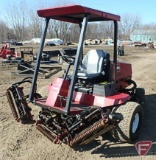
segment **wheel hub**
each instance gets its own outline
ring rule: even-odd
[[[136,113],[134,119],[132,123],[132,133],[135,133],[138,128],[139,124],[139,118],[140,118],[138,113]]]

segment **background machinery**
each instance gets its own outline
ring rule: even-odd
[[[5,59],[8,57],[6,56],[15,57],[15,48],[10,48],[10,44],[8,43],[5,44],[4,43],[0,51],[0,57],[4,58]]]

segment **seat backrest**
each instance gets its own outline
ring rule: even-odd
[[[104,58],[105,60],[108,56],[106,55],[110,55],[102,50],[90,50],[84,57],[82,61],[81,70],[86,71],[84,72],[89,74],[92,73],[101,73],[103,71],[104,65]]]

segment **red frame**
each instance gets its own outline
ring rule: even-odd
[[[119,105],[124,103],[129,100],[130,100],[131,97],[127,94],[123,93],[117,93],[114,95],[106,97],[105,96],[91,95],[85,93],[79,92],[74,92],[72,98],[72,102],[70,110],[70,114],[76,114],[80,113],[83,109],[83,108],[77,106],[83,105],[88,106],[95,106],[103,108],[104,107]],[[61,100],[62,95],[63,96],[67,97],[67,94],[69,86],[70,85],[68,81],[61,78],[55,78],[52,85],[48,87],[49,92],[48,97],[44,98],[40,98],[35,100],[35,103],[38,105],[42,107],[48,108],[51,110],[59,111],[63,111],[65,108],[65,104],[67,103],[63,100]]]

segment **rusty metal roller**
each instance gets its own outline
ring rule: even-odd
[[[73,146],[81,142],[92,135],[94,132],[98,131],[104,127],[105,125],[105,124],[104,120],[100,119],[100,120],[96,122],[92,125],[81,132],[75,136],[75,138],[71,141],[70,145]]]
[[[15,104],[14,104],[13,100],[12,96],[13,98],[12,93],[9,89],[8,89],[6,93],[6,94],[9,104],[10,107],[13,115],[16,121],[17,120],[18,121],[20,117],[19,117],[15,108]]]
[[[107,126],[107,128],[105,125],[104,129],[103,129],[99,131],[94,135],[93,135],[84,141],[80,143],[80,145],[87,144],[93,140],[97,137],[102,135],[107,132],[115,128],[116,126],[112,124],[112,125]]]
[[[60,142],[61,141],[57,140],[57,136],[51,131],[43,125],[42,124],[38,124],[37,127],[38,130],[43,134],[50,140],[54,143],[55,143],[59,144]]]

